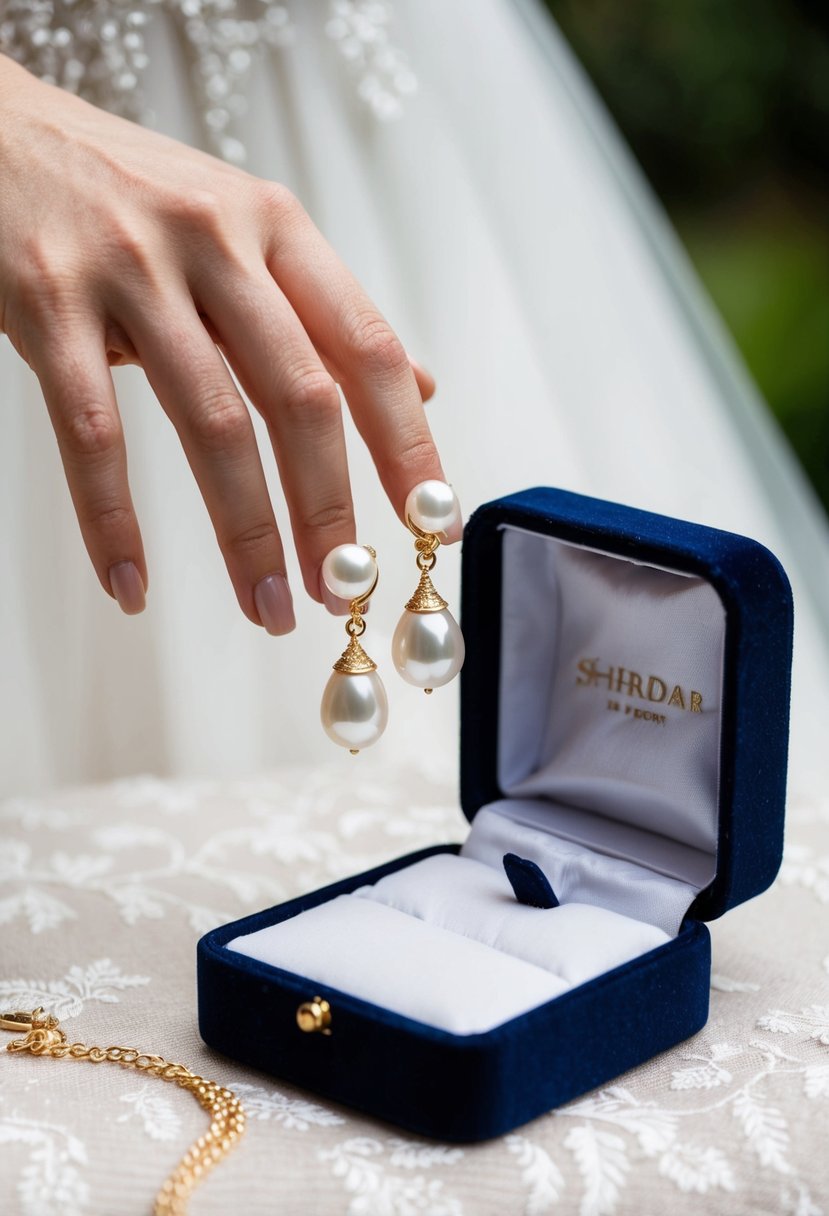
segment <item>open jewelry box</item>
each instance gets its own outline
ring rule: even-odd
[[[557,490],[535,489],[488,504],[473,514],[464,535],[462,617],[467,650],[461,693],[461,795],[472,828],[465,844],[424,850],[213,931],[198,946],[199,1026],[205,1042],[233,1058],[417,1132],[454,1141],[496,1136],[624,1072],[700,1029],[707,1019],[711,943],[704,922],[766,889],[776,874],[782,849],[792,632],[791,592],[781,566],[764,547],[744,537]]]

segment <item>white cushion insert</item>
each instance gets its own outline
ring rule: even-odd
[[[312,983],[329,986],[431,1026],[461,1035],[487,1031],[560,995],[569,987],[563,979],[524,961],[371,900],[345,894],[287,920],[232,940],[226,948],[304,977]],[[336,1024],[336,1000],[332,1000],[334,1028]]]
[[[386,876],[374,885],[358,889],[356,896],[380,902],[446,930],[459,934],[559,975],[573,985],[583,983],[670,940],[669,935],[655,926],[597,906],[572,902],[553,909],[532,908],[517,901],[505,873],[474,860],[451,854],[439,854]]]

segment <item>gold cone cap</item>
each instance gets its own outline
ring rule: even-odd
[[[428,571],[423,570],[417,587],[411,598],[405,606],[406,610],[413,613],[430,613],[442,611],[447,608],[448,604],[435,589]]]
[[[376,670],[376,664],[366,653],[357,637],[352,636],[344,652],[333,666],[333,671],[345,674],[363,674]]]

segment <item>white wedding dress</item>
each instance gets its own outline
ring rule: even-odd
[[[792,762],[795,783],[818,781],[826,762],[828,541],[825,518],[700,288],[673,234],[584,75],[542,10],[528,0],[400,0],[399,4],[259,3],[243,28],[220,27],[233,0],[163,0],[146,6],[137,63],[158,129],[246,161],[249,170],[289,185],[440,387],[428,410],[445,466],[467,512],[494,496],[538,484],[559,486],[746,533],[766,543],[782,560],[795,587],[797,622]],[[456,764],[457,688],[450,686],[428,699],[396,679],[387,656],[394,624],[416,581],[411,540],[384,499],[365,449],[348,434],[360,540],[377,548],[382,576],[364,641],[387,681],[391,718],[385,739],[357,759],[335,751],[318,725],[319,696],[344,640],[341,623],[307,600],[291,563],[299,628],[280,640],[249,624],[238,610],[207,516],[177,441],[138,368],[113,373],[127,434],[131,479],[151,572],[146,614],[127,619],[101,591],[84,551],[37,381],[2,337],[0,363],[4,431],[0,454],[0,784],[14,792],[138,771],[219,776],[332,759],[370,779],[376,763],[412,757],[442,775]],[[434,581],[457,607],[458,552],[443,550]],[[34,0],[4,5],[12,51]],[[226,93],[247,99],[247,113],[223,118]],[[269,458],[275,506],[288,538],[286,511]],[[109,0],[118,21],[142,6]]]

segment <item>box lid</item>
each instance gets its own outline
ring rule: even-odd
[[[709,920],[764,890],[773,881],[782,857],[792,640],[792,601],[789,583],[777,559],[763,545],[742,536],[557,489],[535,488],[485,504],[470,519],[463,538],[462,619],[467,651],[461,686],[461,797],[470,821],[481,807],[530,792],[555,815],[585,814],[632,836],[674,842],[699,858],[708,851],[711,877],[692,903],[689,916]]]

